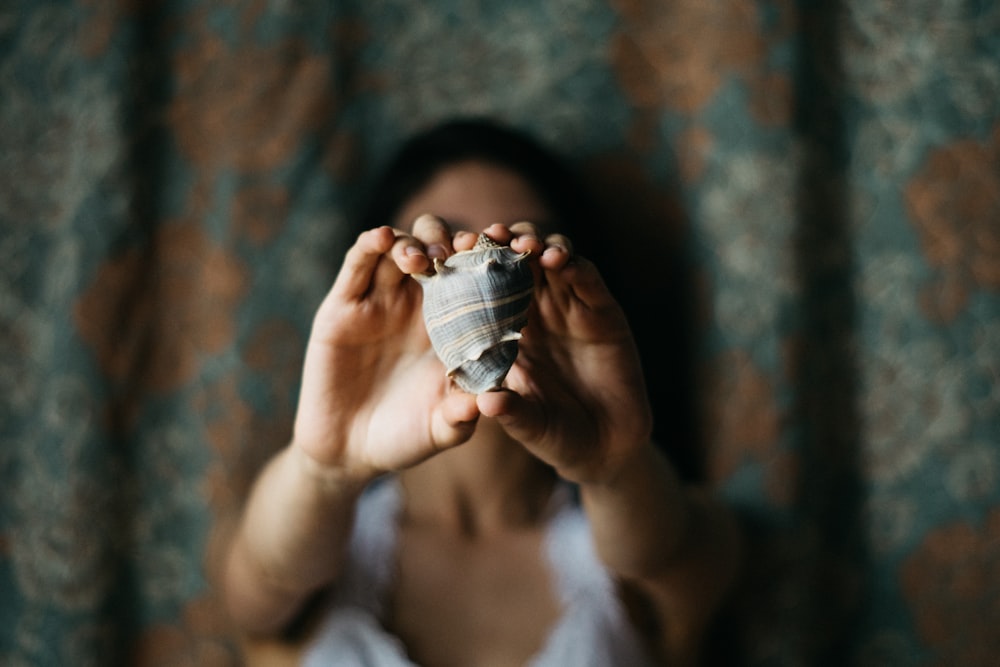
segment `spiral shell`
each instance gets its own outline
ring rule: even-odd
[[[414,275],[423,287],[423,315],[426,328],[435,352],[447,369],[447,374],[465,391],[476,394],[500,388],[517,355],[521,329],[527,324],[527,311],[531,301],[534,284],[531,271],[525,259],[529,253],[518,253],[481,233],[475,245],[471,250],[456,253],[443,262],[435,259],[433,275]]]

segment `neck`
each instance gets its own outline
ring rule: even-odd
[[[534,527],[546,518],[556,477],[552,469],[527,452],[520,444],[510,438],[493,422],[484,418],[480,422],[475,435],[466,443],[442,453],[400,474],[405,506],[403,520],[412,526],[448,531],[469,538]]]

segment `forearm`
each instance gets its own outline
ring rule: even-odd
[[[249,632],[256,634],[274,634],[282,631],[296,615],[310,595],[336,578],[342,566],[351,530],[356,501],[368,480],[321,468],[292,444],[277,454],[263,470],[249,497],[242,520],[231,546],[226,571],[226,599],[234,619]]]
[[[617,474],[603,484],[581,485],[582,499],[590,520],[598,554],[608,569],[618,578],[637,587],[657,609],[661,635],[659,652],[669,664],[696,664],[707,624],[718,610],[739,573],[742,541],[734,515],[721,501],[706,490],[682,484],[668,461],[650,446],[630,460]]]
[[[672,466],[652,445],[645,445],[606,480],[580,485],[581,498],[590,523],[598,555],[610,570],[625,578],[640,579],[656,573],[681,547],[687,533],[690,512],[688,495]]]

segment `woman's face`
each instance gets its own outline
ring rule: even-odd
[[[397,228],[407,230],[418,216],[429,213],[445,220],[454,232],[462,230],[478,233],[495,223],[510,225],[517,222],[528,221],[543,227],[550,221],[550,213],[528,183],[513,171],[484,162],[466,161],[446,167],[433,177],[426,187],[410,199],[393,222]]]

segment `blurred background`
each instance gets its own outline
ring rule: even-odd
[[[1000,3],[987,0],[718,0],[424,0],[149,0],[5,0],[0,7],[0,664],[11,667],[61,665],[234,665],[240,662],[218,591],[220,554],[259,465],[288,439],[309,322],[354,234],[353,215],[372,174],[402,137],[455,114],[486,114],[531,131],[578,163],[611,212],[601,259],[637,330],[656,403],[658,437],[688,479],[707,481],[738,511],[750,544],[744,581],[712,642],[720,665],[994,665],[1000,650]]]

